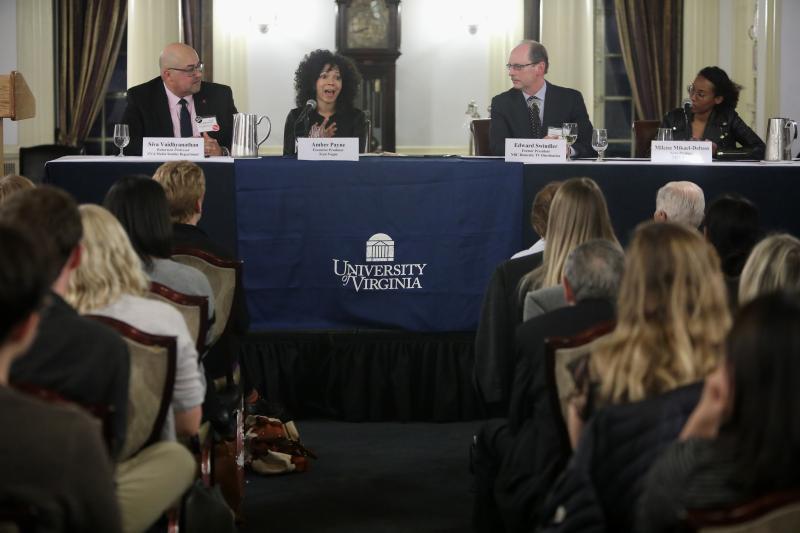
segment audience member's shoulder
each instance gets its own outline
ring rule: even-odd
[[[67,403],[61,404],[46,402],[38,398],[11,390],[6,387],[0,387],[0,396],[3,400],[4,409],[8,409],[16,418],[34,421],[39,428],[46,428],[46,436],[48,440],[65,444],[61,437],[65,435],[84,435],[90,432],[97,432],[100,424],[76,406]]]
[[[531,254],[521,257],[507,260],[498,267],[511,274],[520,272],[524,274],[532,270],[542,264],[543,256],[543,252],[540,252]]]

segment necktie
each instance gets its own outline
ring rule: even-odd
[[[192,137],[193,135],[191,120],[190,114],[188,108],[188,102],[182,98],[178,101],[181,106],[179,114],[180,129],[181,137]]]
[[[533,138],[542,138],[542,125],[541,120],[539,114],[539,107],[537,103],[537,98],[533,96],[529,96],[527,100],[529,112],[533,130]]]

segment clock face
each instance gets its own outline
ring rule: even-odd
[[[388,32],[389,24],[389,14],[385,0],[352,0],[347,11],[347,48],[353,49],[364,48],[387,48],[389,44]]]

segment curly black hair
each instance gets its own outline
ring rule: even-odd
[[[294,86],[296,93],[296,107],[302,107],[310,99],[316,99],[316,82],[326,65],[336,66],[339,70],[342,78],[342,89],[337,99],[337,105],[343,108],[353,108],[361,80],[361,76],[357,68],[352,60],[337,53],[335,54],[328,50],[318,49],[306,55],[300,63],[295,73],[294,80]]]
[[[742,86],[732,81],[724,70],[716,66],[709,66],[701,69],[697,76],[702,76],[713,84],[715,95],[723,97],[723,101],[717,107],[734,109],[737,107],[739,96]]]

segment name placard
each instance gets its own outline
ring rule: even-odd
[[[712,162],[712,143],[709,141],[651,141],[651,161],[657,163],[684,164],[703,164]]]
[[[142,157],[149,157],[160,158],[168,160],[175,159],[198,158],[204,158],[204,139],[200,137],[192,137],[178,138],[168,137],[164,138],[152,137],[145,137],[143,140]]]
[[[534,163],[563,163],[566,161],[567,147],[567,142],[563,139],[506,139],[505,150],[505,162],[511,162]]]
[[[359,156],[358,152],[359,146],[358,138],[298,138],[298,160],[305,160],[316,161],[323,160],[328,161],[332,160],[341,161],[359,161]]]

